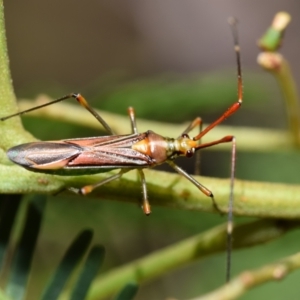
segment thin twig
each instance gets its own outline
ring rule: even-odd
[[[139,284],[143,284],[172,271],[195,261],[226,250],[226,225],[221,225],[202,233],[150,254],[147,256],[129,263],[125,265],[109,271],[98,277],[96,281],[94,282],[88,295],[89,300],[106,298],[114,294],[127,283],[133,281]],[[290,229],[299,227],[300,223],[292,221],[279,222],[275,220],[262,220],[236,226],[234,232],[234,238],[236,242],[234,248],[242,248],[268,242],[281,236]],[[68,293],[67,291],[61,299],[68,299]]]
[[[288,62],[282,55],[276,52],[282,44],[282,42],[285,30],[291,19],[290,15],[284,12],[280,12],[275,15],[273,24],[259,41],[259,47],[264,51],[258,55],[258,64],[271,73],[275,78],[282,92],[284,101],[285,101],[286,112],[291,138],[294,146],[300,147],[300,114],[299,97],[295,81]]]
[[[232,280],[231,282],[209,294],[196,298],[191,300],[231,300],[236,299],[242,295],[248,290],[265,282],[282,280],[282,279],[295,270],[300,269],[300,252],[299,252],[272,264],[267,265],[261,268],[254,270],[246,271],[242,273],[237,277]]]

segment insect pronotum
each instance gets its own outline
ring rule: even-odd
[[[242,103],[242,95],[243,91],[239,45],[235,19],[230,18],[229,23],[232,30],[237,63],[238,95],[238,100],[233,104],[217,119],[191,139],[188,134],[194,128],[202,125],[202,120],[198,117],[186,128],[178,138],[170,138],[164,137],[150,130],[143,133],[138,133],[134,109],[129,107],[128,112],[133,133],[126,135],[115,135],[112,129],[105,121],[88,103],[83,96],[77,93],[73,93],[42,105],[1,118],[2,121],[73,97],[99,121],[110,135],[106,136],[50,141],[33,142],[14,146],[7,151],[8,158],[15,163],[31,171],[61,175],[68,175],[81,173],[93,174],[112,169],[121,169],[118,173],[107,178],[95,184],[85,186],[77,191],[84,196],[100,186],[119,178],[124,174],[132,170],[137,170],[141,181],[143,198],[142,203],[142,208],[145,214],[149,215],[151,211],[147,193],[147,187],[143,169],[153,167],[166,162],[177,172],[182,175],[198,188],[201,192],[212,199],[212,204],[216,210],[221,212],[211,191],[174,163],[174,159],[180,156],[192,157],[196,151],[218,144],[232,142],[231,181],[228,214],[227,241],[228,245],[227,272],[226,277],[228,282],[230,275],[230,257],[232,225],[233,191],[236,150],[236,144],[234,136],[230,135],[208,143],[201,143],[200,139],[212,129],[238,110]]]

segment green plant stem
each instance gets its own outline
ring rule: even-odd
[[[237,215],[293,219],[300,218],[300,186],[295,185],[255,182],[235,180],[235,198],[234,213]],[[203,194],[193,185],[180,175],[165,172],[150,170],[145,170],[150,201],[152,205],[158,205],[162,206],[188,210],[197,210],[217,213],[212,206],[211,199]],[[5,179],[0,182],[0,193],[31,193],[54,194],[66,187],[79,187],[98,182],[108,177],[112,172],[90,176],[54,176],[30,172],[17,166],[1,166],[0,171],[0,177]],[[124,175],[121,180],[111,182],[95,190],[89,197],[127,202],[137,204],[141,199],[141,186],[137,179],[136,172],[132,171]],[[197,180],[214,191],[214,195],[217,202],[222,211],[226,212],[230,185],[228,179],[220,179],[195,176]],[[69,195],[74,194],[68,191]]]
[[[275,78],[278,84],[281,89],[285,103],[287,118],[289,125],[290,136],[291,136],[293,145],[299,148],[300,146],[300,113],[298,92],[295,83],[293,76],[288,63],[286,59],[282,55],[278,53],[268,52],[261,52],[258,57],[258,64],[271,73]]]
[[[3,4],[3,0],[0,0],[0,100],[1,114],[4,116],[12,113],[18,111],[15,94],[13,89],[12,82],[9,65],[9,60],[7,50],[5,30],[4,8]],[[17,141],[23,142],[31,136],[24,131],[19,117],[12,120],[10,120],[1,124],[1,148],[3,148],[7,145],[14,145],[10,142],[13,136],[15,139],[14,144]],[[0,157],[4,155],[2,152]]]
[[[242,273],[237,277],[232,280],[227,284],[211,293],[208,294],[201,297],[195,298],[192,300],[230,300],[239,298],[242,295],[248,290],[265,282],[282,280],[282,279],[295,270],[300,269],[300,252],[285,258],[275,263],[267,265],[261,268],[254,270],[246,271]]]
[[[110,271],[98,277],[96,281],[94,282],[88,295],[89,300],[105,298],[114,294],[125,285],[129,282],[132,281],[142,284],[176,269],[201,258],[226,250],[226,226],[222,225],[177,243],[162,250],[157,251],[145,257]],[[236,226],[234,230],[235,249],[247,247],[262,243],[264,243],[279,237],[288,230],[299,226],[300,222],[279,222],[275,220],[261,220],[258,221]],[[63,299],[67,299],[67,293],[65,293]]]
[[[300,115],[299,98],[297,88],[288,62],[282,55],[277,52],[275,52],[282,43],[283,33],[289,23],[291,18],[290,15],[284,12],[281,12],[276,15],[272,26],[259,42],[259,46],[265,51],[259,54],[257,61],[259,65],[273,74],[282,92],[285,103],[287,118],[293,145],[299,148],[300,146]]]
[[[6,39],[5,28],[5,24],[3,8],[3,1],[1,0],[0,3],[0,50],[1,48],[0,55],[0,85],[1,113],[5,114],[10,113],[11,110],[17,110],[17,107],[14,94],[9,66],[9,61],[7,51]]]
[[[0,291],[0,300],[14,300],[6,295],[5,294],[1,289]]]
[[[290,130],[292,137],[293,142],[295,146],[300,147],[300,116],[299,99],[296,85],[289,65],[286,59],[283,59],[280,68],[272,72],[276,79],[281,89],[286,105],[286,111]]]
[[[241,181],[236,180],[235,185],[235,199],[234,212],[238,215],[258,216],[263,217],[300,218],[300,209],[298,204],[300,200],[300,186]],[[4,152],[0,170],[0,176],[6,180],[0,181],[0,193],[44,193],[53,194],[67,187],[81,187],[104,179],[110,175],[106,173],[90,176],[55,176],[39,173],[30,172],[18,166],[9,164]],[[210,198],[205,196],[184,178],[178,175],[150,170],[146,170],[146,176],[151,204],[190,210],[201,210],[215,212],[212,207]],[[234,128],[237,138],[239,150],[259,150],[263,151],[278,149],[292,149],[293,145],[283,133],[257,129]],[[140,186],[135,172],[128,172],[121,181],[116,181],[95,190],[91,196],[98,198],[138,203],[141,197],[140,192]],[[66,103],[62,103],[31,113],[44,117],[56,118],[71,122],[99,128],[99,123],[80,107]],[[229,181],[220,179],[200,177],[194,177],[199,181],[212,190],[220,207],[226,212],[229,192]],[[178,136],[186,126],[138,120],[138,125],[141,131],[151,129],[165,135]],[[101,112],[102,116],[112,125],[113,130],[121,134],[130,132],[128,117]],[[229,128],[218,127],[209,134],[211,141],[234,131]],[[40,96],[35,103],[21,102],[21,109],[34,106],[50,99]],[[4,149],[14,142],[14,136],[11,137]],[[33,140],[29,137],[28,141]]]

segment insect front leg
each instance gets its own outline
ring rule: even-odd
[[[199,134],[202,132],[203,122],[201,118],[200,117],[196,117],[182,133],[179,137],[185,134],[187,134],[191,131],[196,127],[198,126],[199,128]],[[200,161],[201,163],[200,151],[197,151],[195,155],[195,167],[194,174],[196,175],[200,175]],[[201,137],[198,141],[199,144],[201,144]]]
[[[231,260],[232,238],[233,226],[233,213],[234,195],[233,191],[234,191],[235,168],[236,160],[236,140],[234,136],[230,135],[231,136],[226,136],[219,140],[208,143],[203,144],[198,146],[196,150],[209,147],[218,144],[231,142],[232,144],[231,155],[231,162],[230,189],[230,193],[228,205],[228,212],[227,233],[227,250],[228,248],[227,257],[226,280],[228,283],[229,281],[231,276],[230,272]]]

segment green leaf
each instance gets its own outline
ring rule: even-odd
[[[1,205],[0,214],[0,269],[3,265],[3,261],[5,254],[9,241],[11,232],[17,212],[21,201],[22,195],[1,195],[0,201]]]
[[[135,296],[138,290],[138,285],[136,283],[132,282],[133,283],[128,283],[121,291],[116,297],[115,300],[130,300],[134,299]]]
[[[61,262],[53,276],[48,286],[45,290],[41,299],[46,300],[52,300],[57,299],[74,269],[83,256],[87,250],[91,242],[93,235],[92,230],[85,230],[80,233],[72,243],[67,251],[64,256]]]
[[[6,295],[5,294],[3,290],[1,288],[0,291],[0,300],[14,300]]]
[[[34,197],[30,203],[29,203],[26,215],[26,218],[23,230],[12,264],[12,269],[8,284],[7,283],[6,292],[8,296],[15,300],[22,299],[24,298],[29,273],[32,259],[35,247],[41,224],[44,210],[46,202],[46,196],[39,195]]]
[[[75,286],[70,299],[73,300],[80,300],[84,299],[91,284],[103,262],[105,253],[105,248],[102,246],[96,246],[94,247],[93,247],[88,256],[86,260],[82,271]]]

